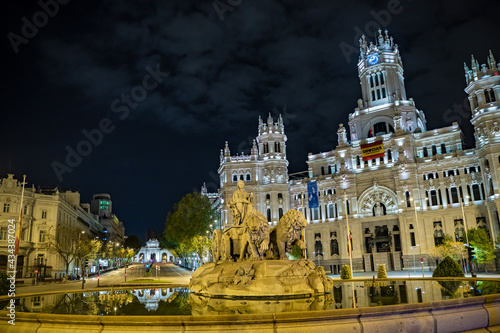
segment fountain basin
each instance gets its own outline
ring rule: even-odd
[[[336,281],[332,292],[310,298],[286,299],[273,298],[253,300],[247,299],[206,297],[189,293],[184,287],[183,292],[190,298],[195,297],[197,301],[189,300],[190,308],[183,311],[189,315],[157,315],[170,313],[151,310],[150,305],[155,296],[164,297],[159,309],[168,309],[168,302],[183,304],[187,303],[179,298],[172,298],[178,291],[169,288],[137,290],[114,290],[114,294],[108,294],[104,291],[87,291],[83,299],[68,304],[75,307],[77,312],[85,315],[64,314],[60,307],[56,310],[52,307],[44,307],[44,311],[53,313],[21,312],[21,308],[16,309],[16,326],[9,325],[7,320],[0,321],[0,332],[52,332],[71,330],[75,332],[118,332],[141,331],[163,331],[179,332],[192,331],[219,331],[240,330],[262,332],[290,331],[294,332],[336,330],[343,332],[407,331],[418,332],[460,332],[494,327],[500,325],[500,294],[473,296],[489,288],[488,292],[497,291],[499,282],[495,281],[496,285],[478,284],[473,279],[464,279],[456,293],[452,295],[445,293],[438,281],[431,279],[391,279],[374,281],[370,280]],[[119,308],[114,314],[112,309],[128,298],[127,293],[131,293],[146,305],[144,309],[131,316]],[[111,305],[107,307],[110,313],[102,315],[88,315],[93,308],[92,298]],[[44,294],[46,303],[60,304],[61,298],[69,296],[59,293],[56,299],[50,299],[48,294]],[[355,288],[358,308],[353,309],[350,288]],[[19,306],[32,304],[30,300],[31,296],[18,301]],[[0,311],[0,316],[7,318],[7,311]],[[27,309],[27,311],[40,311],[43,309]],[[382,306],[376,304],[395,304]],[[480,288],[471,288],[477,284]],[[390,290],[399,292],[391,294]],[[146,316],[142,313],[152,313]]]

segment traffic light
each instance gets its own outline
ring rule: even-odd
[[[476,259],[476,251],[475,253],[476,249],[475,248],[469,245],[467,248],[468,254],[469,261],[470,260],[472,260]]]

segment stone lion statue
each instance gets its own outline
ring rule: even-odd
[[[286,252],[290,253],[292,245],[298,245],[302,251],[306,248],[305,244],[301,239],[302,231],[307,225],[307,221],[304,216],[300,211],[292,209],[287,212],[279,221],[275,228],[273,228],[270,235],[270,239],[272,246],[275,258],[280,259],[287,259]]]
[[[244,221],[244,229],[240,245],[240,261],[244,259],[245,253],[248,247],[250,249],[251,259],[256,260],[262,260],[264,254],[269,248],[269,239],[270,227],[264,214],[256,210],[253,206],[249,206],[248,214]]]

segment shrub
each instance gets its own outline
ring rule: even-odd
[[[340,279],[351,279],[352,277],[351,270],[349,265],[343,265],[341,269]]]
[[[433,273],[433,277],[464,277],[464,274],[458,263],[454,260],[451,257],[447,256],[440,262],[436,268]],[[456,292],[460,284],[460,281],[438,281],[439,284],[444,288],[446,292],[452,294]]]
[[[378,267],[378,271],[377,278],[381,278],[380,279],[384,278],[388,278],[386,270],[385,264],[379,264]]]

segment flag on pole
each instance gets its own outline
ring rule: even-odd
[[[15,245],[14,255],[18,256],[17,255],[19,251],[19,247],[22,233],[22,223],[23,205],[25,182],[26,177],[24,174],[23,179],[21,197],[19,217],[19,224],[16,230],[16,234]]]
[[[370,121],[370,124],[369,137],[373,137],[374,136],[373,129]]]
[[[371,159],[381,158],[385,156],[385,154],[382,140],[367,144],[362,144],[361,147],[362,160],[364,161],[373,160]]]
[[[347,228],[348,233],[347,238],[347,250],[350,257],[352,258],[352,235],[348,226]]]
[[[307,184],[308,194],[308,202],[309,208],[318,208],[319,206],[317,183],[315,180],[314,182],[310,182]]]

